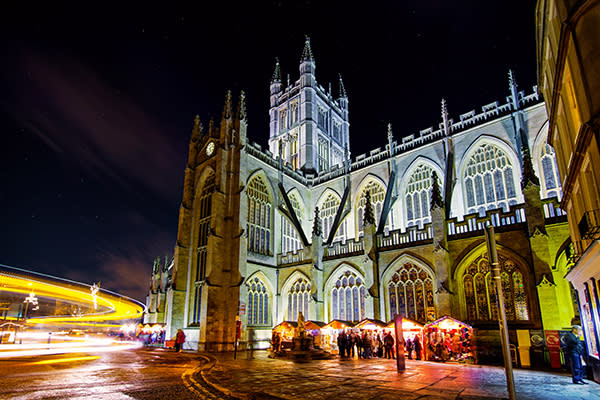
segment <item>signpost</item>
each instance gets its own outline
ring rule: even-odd
[[[506,318],[503,292],[500,274],[500,267],[497,253],[494,228],[493,225],[488,225],[485,230],[486,242],[490,264],[492,269],[494,285],[495,286],[497,303],[499,308],[499,324],[506,375],[508,395],[510,400],[515,400],[516,398],[513,374],[507,323]]]

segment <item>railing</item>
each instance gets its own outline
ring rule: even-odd
[[[584,213],[578,225],[580,233],[581,238],[587,240],[592,240],[597,239],[600,235],[600,208],[595,210],[591,210]]]
[[[310,260],[304,256],[304,252],[302,249],[295,252],[290,252],[282,254],[277,254],[277,265],[293,264],[300,263]]]
[[[430,224],[426,224],[421,230],[416,226],[408,227],[404,233],[400,230],[391,231],[387,236],[379,235],[377,237],[377,241],[378,247],[382,249],[401,246],[403,245],[432,239],[432,229]]]
[[[566,249],[566,257],[568,262],[571,263],[575,264],[581,257],[585,249],[584,250],[583,242],[581,241],[574,241],[576,242],[571,242],[567,248]]]
[[[555,197],[551,198],[542,200],[543,204],[544,217],[545,217],[547,223],[552,223],[553,220],[559,219],[564,222],[565,218],[567,215],[566,211],[562,210],[559,205],[560,204],[557,198]]]
[[[324,258],[335,258],[352,254],[362,254],[364,251],[364,244],[362,240],[355,241],[353,240],[349,240],[345,242],[334,242],[331,246],[325,247],[324,252]]]
[[[454,218],[448,221],[448,236],[460,235],[475,232],[483,231],[486,225],[490,223],[495,227],[502,227],[524,223],[526,220],[524,207],[522,204],[511,206],[509,211],[505,213],[502,209],[489,210],[483,218],[477,214],[470,214],[465,216],[463,221],[458,221]]]

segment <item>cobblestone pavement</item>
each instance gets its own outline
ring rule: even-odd
[[[235,361],[232,354],[212,354],[207,356],[217,363],[198,372],[195,377],[197,383],[212,391],[210,398],[271,399],[383,399],[426,399],[430,400],[453,399],[508,399],[504,369],[499,367],[457,364],[446,364],[431,362],[407,360],[405,372],[397,373],[394,360],[377,359],[365,360],[342,360],[336,359],[297,363],[285,360],[268,358],[264,350],[253,354],[241,353]],[[573,399],[600,400],[600,385],[592,381],[587,385],[572,385],[570,374],[516,369],[514,373],[517,399],[552,399],[569,400]]]

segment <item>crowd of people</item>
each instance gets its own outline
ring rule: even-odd
[[[381,334],[376,332],[366,331],[361,333],[350,330],[348,332],[342,331],[337,338],[337,342],[340,358],[353,358],[356,354],[358,358],[367,359],[377,357],[381,358],[396,359],[395,340],[393,335],[386,331]],[[421,360],[422,346],[418,335],[405,341],[405,352],[410,360],[414,356],[416,360]]]

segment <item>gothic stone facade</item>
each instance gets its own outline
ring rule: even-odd
[[[211,123],[205,132],[196,117],[190,143],[173,270],[166,295],[164,318],[168,328],[167,337],[173,337],[178,328],[184,328],[189,346],[203,350],[233,350],[237,319],[241,324],[241,343],[266,348],[272,327],[283,320],[295,320],[301,310],[307,319],[327,322],[333,319],[358,321],[366,317],[388,321],[397,313],[425,323],[447,314],[475,326],[479,340],[495,343],[499,340],[483,227],[489,222],[495,225],[510,329],[558,329],[568,326],[573,315],[571,292],[563,277],[566,271],[565,244],[569,235],[564,212],[558,207],[561,191],[553,149],[547,143],[547,114],[535,88],[528,96],[518,90],[511,74],[507,102],[495,102],[461,115],[456,122],[450,118],[443,100],[441,124],[396,141],[389,126],[386,145],[350,160],[348,99],[341,81],[337,97],[316,83],[314,59],[307,40],[301,60],[299,79],[283,88],[277,64],[271,84],[269,151],[247,141],[245,107],[242,93],[234,114],[231,93],[227,95],[220,126]]]

